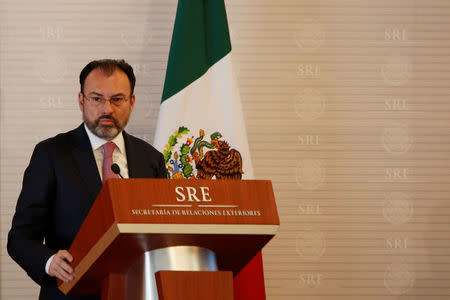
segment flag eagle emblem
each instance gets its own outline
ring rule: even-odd
[[[205,140],[205,130],[199,129],[199,136],[195,138],[193,135],[189,135],[189,129],[181,125],[169,138],[168,142],[165,146],[163,153],[167,169],[167,178],[180,179],[242,179],[243,170],[242,169],[242,158],[240,152],[231,148],[227,141],[223,140],[221,132],[215,132],[210,135],[210,141]]]

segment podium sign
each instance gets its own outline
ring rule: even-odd
[[[275,234],[279,225],[279,221],[271,182],[264,180],[178,180],[156,179],[110,179],[103,187],[69,250],[74,258],[72,265],[75,270],[75,279],[67,283],[59,282],[59,289],[67,294],[91,294],[100,293],[103,280],[110,274],[125,274],[135,261],[146,252],[162,248],[178,246],[194,246],[209,249],[215,253],[219,270],[232,271],[235,276],[264,246]]]

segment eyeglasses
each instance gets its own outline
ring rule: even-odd
[[[124,96],[120,95],[111,97],[108,99],[107,98],[95,95],[96,96],[87,96],[83,94],[83,97],[90,101],[93,105],[98,106],[103,105],[107,102],[105,101],[109,101],[111,105],[119,106],[121,105],[128,100],[128,98]]]

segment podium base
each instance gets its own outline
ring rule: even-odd
[[[174,247],[167,247],[145,252],[134,264],[128,271],[126,275],[126,291],[125,300],[159,300],[157,287],[155,273],[162,270],[167,271],[218,271],[217,264],[214,252],[208,249],[194,246],[178,246]]]

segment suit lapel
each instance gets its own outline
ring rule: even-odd
[[[131,137],[123,130],[123,136],[125,144],[127,160],[129,178],[143,178],[148,177],[147,172],[146,166],[142,164],[142,155],[139,151],[138,147],[136,147],[136,144],[132,142]]]
[[[83,124],[82,124],[75,130],[74,141],[74,147],[72,153],[77,167],[81,176],[81,178],[86,188],[91,195],[94,201],[102,186],[101,180],[91,145]]]

